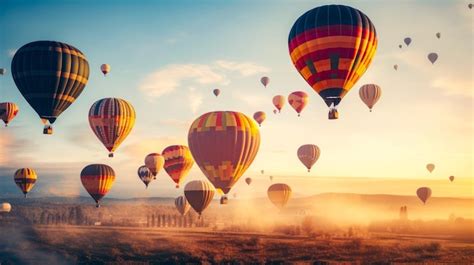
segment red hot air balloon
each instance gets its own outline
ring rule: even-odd
[[[266,116],[265,112],[261,111],[257,111],[259,112],[255,112],[253,116],[254,119],[259,125],[261,128],[261,125],[266,118]]]
[[[365,72],[370,64],[375,53],[377,45],[377,37],[374,25],[366,15],[360,11],[349,6],[337,5],[327,5],[314,8],[301,16],[294,24],[289,34],[288,43],[291,60],[298,71],[307,82],[324,100],[330,110],[328,119],[338,119],[337,106],[343,98]]]
[[[427,200],[431,197],[432,192],[430,188],[426,187],[421,187],[419,188],[418,188],[416,193],[417,193],[418,198],[425,204]]]
[[[292,92],[288,97],[288,101],[289,103],[292,107],[298,114],[299,117],[302,111],[306,106],[308,102],[308,96],[305,92],[301,91],[294,91],[296,92]]]
[[[216,97],[218,97],[220,93],[220,89],[215,89],[214,88],[213,93]]]
[[[281,110],[285,104],[285,97],[282,95],[277,95],[273,97],[272,101],[274,106],[277,108],[278,112],[281,112]]]

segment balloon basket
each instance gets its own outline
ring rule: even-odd
[[[114,154],[113,153],[109,153],[108,157],[113,158],[114,156]]]
[[[43,130],[43,134],[48,135],[52,135],[53,131],[53,128],[50,126],[45,126]]]
[[[334,120],[339,118],[339,115],[337,110],[335,109],[333,109],[329,111],[328,115],[328,119],[330,120]]]

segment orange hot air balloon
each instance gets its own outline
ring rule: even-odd
[[[194,164],[194,161],[191,153],[188,147],[183,145],[173,145],[165,148],[162,152],[164,159],[164,168],[167,173],[176,184],[176,188],[179,188],[181,182],[183,181]]]
[[[86,190],[95,201],[96,203],[96,207],[100,207],[99,201],[108,193],[112,186],[115,180],[115,172],[110,166],[102,164],[92,164],[85,167],[81,172],[80,176],[82,184]]]
[[[381,88],[377,85],[373,84],[366,84],[361,87],[359,91],[359,95],[361,99],[369,108],[369,109],[371,113],[373,107],[377,102],[380,98],[382,92]]]
[[[362,12],[352,7],[341,5],[325,5],[310,10],[297,19],[289,33],[288,42],[290,57],[296,69],[307,82],[324,100],[330,110],[329,119],[338,119],[337,106],[343,98],[364,73],[370,64],[377,48],[377,36],[375,28],[370,19]]]
[[[113,157],[113,153],[116,149],[126,138],[132,129],[135,123],[135,119],[136,115],[133,106],[128,102],[122,99],[114,98],[105,98],[95,102],[91,107],[89,111],[89,123],[91,128],[98,138],[104,145],[109,152],[109,157]]]
[[[319,158],[320,155],[320,151],[319,147],[313,144],[305,144],[307,145],[303,145],[298,148],[297,155],[300,161],[305,165],[308,170],[309,173],[311,168],[314,165]]]
[[[435,165],[431,163],[430,163],[426,165],[427,170],[431,173],[432,173],[435,168]]]
[[[245,181],[249,186],[252,182],[252,179],[248,177],[248,178],[245,179]]]
[[[188,135],[188,139],[189,147],[194,158],[201,170],[218,191],[227,194],[252,163],[258,151],[260,143],[260,134],[257,126],[251,119],[242,113],[230,111],[217,111],[207,113],[201,116],[194,121],[191,126]]]
[[[261,125],[266,118],[266,116],[265,112],[261,111],[257,111],[259,112],[255,112],[253,116],[254,119],[259,125],[261,128]]]
[[[27,197],[27,193],[32,189],[35,184],[37,179],[37,175],[35,171],[33,169],[29,168],[21,168],[16,171],[14,175],[14,180],[16,184],[21,190],[23,193],[25,198]]]
[[[452,183],[453,182],[455,177],[454,176],[450,176],[449,179]]]
[[[139,167],[137,173],[140,179],[146,186],[147,189],[149,184],[154,178],[154,177],[150,170],[144,165]]]
[[[292,192],[291,188],[286,184],[281,183],[277,183],[272,185],[268,188],[267,193],[268,197],[273,204],[278,208],[280,209],[284,208],[291,196]]]
[[[185,197],[186,196],[180,196],[175,199],[175,206],[182,216],[186,215],[186,214],[190,209],[191,207],[189,203]]]
[[[281,112],[281,110],[285,104],[285,97],[282,95],[277,95],[275,96],[274,96],[272,101],[274,106],[277,108],[278,112]]]
[[[102,64],[100,68],[101,68],[101,71],[104,75],[105,76],[110,72],[111,68],[109,64]]]
[[[13,120],[17,114],[19,110],[17,105],[15,103],[9,102],[2,102],[4,103],[0,103],[0,120],[1,118],[4,122],[6,127],[8,126],[9,122]]]
[[[425,204],[427,200],[431,197],[432,192],[430,188],[426,187],[421,187],[419,188],[418,188],[416,193],[417,193],[418,198]]]
[[[163,168],[165,161],[164,157],[160,154],[156,153],[151,153],[146,156],[144,161],[147,168],[150,170],[154,177],[155,180],[156,178],[156,177],[160,170]]]
[[[298,114],[299,117],[300,115],[300,114],[307,104],[309,99],[307,94],[305,92],[301,91],[294,91],[296,92],[292,92],[288,97],[288,101],[289,103],[292,107]]]
[[[261,78],[260,81],[264,86],[265,87],[267,87],[268,83],[269,85],[270,79],[270,78],[265,76]]]
[[[184,192],[186,199],[192,207],[200,216],[202,213],[212,201],[215,193],[214,187],[206,181],[195,180],[190,182],[185,185]]]

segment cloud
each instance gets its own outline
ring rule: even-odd
[[[135,158],[139,158],[140,162],[147,154],[155,152],[160,152],[168,146],[173,145],[180,144],[187,145],[187,139],[180,139],[176,137],[156,137],[154,138],[140,138],[136,140],[131,142],[122,148],[121,152],[129,157]]]
[[[13,58],[17,50],[18,49],[8,49],[7,52],[8,57]]]
[[[29,150],[28,152],[29,154],[33,153],[36,149],[36,144],[29,140],[24,138],[20,139],[16,137],[14,133],[10,130],[4,129],[4,132],[2,133],[2,137],[0,137],[0,165],[11,165],[23,160],[30,161],[34,159],[32,157],[28,157],[23,155],[25,150]]]
[[[203,102],[203,98],[202,94],[198,93],[194,87],[190,87],[190,92],[188,95],[189,105],[193,114],[196,114],[199,108],[202,104]]]
[[[150,100],[172,92],[177,88],[185,84],[192,86],[227,85],[231,82],[227,76],[233,72],[237,72],[242,76],[249,76],[261,73],[265,73],[271,71],[267,68],[251,62],[238,62],[219,60],[209,64],[175,64],[164,67],[153,72],[146,76],[139,85],[139,90],[145,94]],[[195,104],[198,105],[199,99],[194,99]]]
[[[472,83],[470,80],[466,80],[455,78],[451,76],[442,76],[436,78],[432,81],[431,85],[436,88],[440,88],[444,90],[447,95],[457,95],[470,97],[474,97],[473,91],[472,88]]]

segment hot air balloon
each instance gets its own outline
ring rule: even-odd
[[[298,148],[297,155],[300,161],[305,165],[308,170],[309,173],[311,168],[314,165],[319,158],[320,155],[320,151],[319,147],[313,144],[305,144],[307,145],[303,145]]]
[[[454,176],[450,176],[449,179],[452,183],[455,177]]]
[[[261,78],[260,81],[264,86],[265,87],[267,87],[268,83],[269,85],[270,79],[270,78],[265,76]]]
[[[259,171],[262,173],[260,174],[264,174],[264,170]]]
[[[272,185],[268,188],[267,193],[268,197],[270,200],[276,207],[280,209],[284,208],[291,196],[292,191],[290,187],[286,184],[281,183],[277,183]]]
[[[37,179],[37,175],[35,171],[33,169],[29,168],[21,168],[16,171],[14,175],[14,180],[16,184],[21,190],[23,193],[25,198],[27,197],[27,193],[32,189],[35,184]]]
[[[438,32],[437,31],[436,36],[439,40],[441,36],[441,34],[442,33]]]
[[[9,122],[13,120],[17,114],[19,110],[17,105],[15,103],[9,102],[2,102],[4,103],[0,103],[0,120],[1,118],[4,122],[6,127],[8,126]]]
[[[184,192],[185,196],[187,200],[191,206],[200,216],[204,210],[205,210],[212,200],[214,196],[215,191],[211,184],[205,181],[196,180],[190,182],[185,185]]]
[[[285,97],[282,95],[278,95],[274,96],[272,101],[274,106],[277,108],[278,112],[281,112],[281,110],[283,107],[285,103]]]
[[[109,166],[104,164],[92,164],[87,166],[81,171],[80,176],[82,184],[86,190],[95,201],[96,203],[96,207],[100,207],[99,201],[108,193],[112,186],[115,180],[115,173],[113,169]]]
[[[139,167],[137,172],[140,179],[146,186],[146,188],[147,188],[149,184],[154,178],[154,177],[150,170],[144,165]]]
[[[252,182],[252,179],[249,177],[248,176],[245,180],[245,181],[249,186]]]
[[[436,62],[438,58],[438,54],[436,53],[429,53],[427,57],[429,61],[433,64]]]
[[[109,157],[113,157],[113,153],[116,149],[126,138],[132,129],[135,123],[135,111],[132,105],[128,102],[122,99],[116,98],[105,98],[95,102],[91,107],[89,111],[89,123],[91,128],[99,139],[104,145],[109,152]]]
[[[396,64],[392,67],[397,71],[398,69],[398,65]]]
[[[381,88],[377,85],[373,84],[366,84],[361,87],[359,91],[359,95],[361,99],[369,108],[370,112],[371,112],[374,105],[376,104],[380,97],[382,92]]]
[[[402,46],[402,45],[398,45],[398,46],[401,50]]]
[[[412,41],[413,40],[409,37],[407,37],[404,39],[404,42],[408,47]]]
[[[165,162],[164,158],[161,154],[155,153],[151,153],[146,156],[144,161],[146,166],[150,170],[154,177],[155,180],[156,178],[156,177],[159,172],[163,167]]]
[[[6,73],[6,69],[4,68],[0,68],[0,75],[5,75]]]
[[[188,138],[189,147],[194,158],[201,170],[218,191],[227,194],[252,163],[258,151],[260,143],[260,134],[257,126],[251,119],[242,113],[230,111],[217,111],[204,114],[195,120],[189,129]]]
[[[220,93],[220,89],[215,89],[214,88],[213,93],[216,97],[218,97]]]
[[[109,72],[110,72],[111,68],[109,64],[102,64],[100,68],[102,73],[104,74],[105,77]]]
[[[273,176],[269,176],[270,181],[273,181]]]
[[[188,147],[183,145],[173,145],[169,146],[163,150],[162,154],[164,158],[164,168],[167,173],[176,184],[176,188],[179,188],[180,183],[183,181],[194,164],[194,161],[191,153]]]
[[[298,71],[307,82],[324,100],[330,110],[328,119],[338,119],[337,107],[342,99],[367,69],[375,53],[377,45],[377,37],[374,25],[366,15],[360,11],[349,6],[337,5],[329,5],[317,7],[303,14],[294,24],[289,34],[288,43],[291,60]]]
[[[469,3],[468,6],[469,9],[472,9],[473,5],[472,3]]]
[[[419,188],[418,188],[416,193],[417,193],[418,198],[425,204],[427,200],[431,197],[432,192],[430,188],[426,187],[421,187]]]
[[[43,132],[45,134],[52,134],[52,125],[62,112],[66,110],[76,99],[80,95],[87,83],[89,75],[89,65],[87,59],[81,51],[70,45],[64,43],[52,41],[38,41],[29,43],[18,49],[13,58],[11,67],[13,79],[20,92],[31,106],[37,113],[45,125]]]
[[[432,173],[432,171],[435,169],[435,165],[431,163],[429,164],[427,164],[426,167],[429,172]]]
[[[0,213],[9,213],[11,211],[11,207],[12,208],[10,203],[5,202],[1,204],[0,207]]]
[[[190,210],[191,206],[190,205],[185,197],[186,196],[180,196],[175,199],[175,206],[182,216],[186,215],[186,213]]]
[[[259,124],[260,127],[262,123],[266,118],[266,116],[265,112],[261,111],[257,111],[259,112],[255,112],[253,116],[254,120]]]
[[[300,116],[300,114],[307,104],[309,99],[307,94],[305,92],[301,91],[296,91],[289,94],[288,99],[289,104],[291,105],[294,110],[298,113],[298,116]]]

